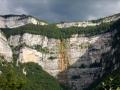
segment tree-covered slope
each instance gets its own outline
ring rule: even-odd
[[[26,64],[22,64],[18,66],[17,66],[12,63],[2,62],[1,60],[0,67],[0,90],[63,90],[63,89],[59,84],[57,80],[44,71],[42,69],[38,64],[30,63]],[[24,75],[23,73],[24,71]]]
[[[16,28],[11,29],[7,28],[1,30],[5,33],[5,34],[8,38],[10,35],[16,35],[21,34],[21,35],[25,33],[29,33],[34,34],[46,36],[49,38],[61,39],[62,38],[69,38],[72,36],[70,35],[78,34],[86,36],[91,36],[96,35],[107,32],[109,28],[112,23],[112,22],[110,23],[102,23],[99,25],[94,26],[82,27],[78,27],[62,28],[58,28],[56,25],[52,24],[44,26],[39,25],[35,25],[31,24],[26,25]]]

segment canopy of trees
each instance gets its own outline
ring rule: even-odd
[[[38,64],[30,63],[26,64],[22,64],[18,66],[16,66],[12,63],[2,62],[0,64],[0,90],[63,90],[63,87],[59,84],[57,80],[51,76],[46,72],[42,70],[42,69]],[[26,75],[24,74],[23,73],[23,68],[25,69]]]
[[[57,26],[53,24],[47,25],[46,26],[36,25],[31,24],[23,26],[17,28],[9,29],[10,28],[2,29],[2,30],[8,38],[10,35],[15,35],[19,34],[21,35],[25,33],[29,33],[34,34],[46,36],[49,38],[61,39],[64,38],[69,38],[72,36],[70,35],[77,34],[81,34],[87,36],[91,36],[103,33],[108,31],[111,24],[112,23],[101,23],[100,25],[94,26],[82,27],[78,27],[62,28],[57,28]]]

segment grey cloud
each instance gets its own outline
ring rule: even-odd
[[[91,19],[99,18],[105,16],[120,12],[120,1],[118,0],[0,0],[0,14],[7,14],[11,13],[16,14],[29,14],[40,18],[41,19],[47,20],[51,22],[69,21],[77,21]]]

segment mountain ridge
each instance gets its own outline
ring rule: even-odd
[[[10,15],[0,15],[0,19],[1,25],[0,23],[0,28],[14,28],[22,26],[28,24],[43,25],[48,25],[50,24],[45,21],[39,19],[35,17],[30,15],[26,15],[22,14],[23,15],[8,14]],[[94,26],[98,25],[102,23],[106,23],[118,20],[119,18],[120,20],[120,13],[119,13],[117,14],[116,14],[109,16],[94,20],[79,21],[71,22],[67,22],[53,23],[54,24],[59,28],[63,28],[76,27],[81,27]]]
[[[22,26],[28,24],[41,25],[47,25],[47,23],[32,16],[28,15],[1,15],[0,18],[0,28],[14,28]]]
[[[104,73],[109,69],[111,71],[115,69],[119,66],[117,62],[118,60],[110,57],[114,54],[119,53],[119,49],[113,49],[113,46],[118,48],[119,44],[119,36],[118,38],[119,32],[118,34],[119,28],[119,14],[114,15],[116,16],[112,16],[106,20],[111,22],[105,22],[98,25],[82,27],[78,27],[60,28],[57,27],[55,23],[54,25],[49,24],[45,25],[31,24],[26,24],[25,22],[23,26],[19,26],[15,23],[18,27],[10,28],[9,27],[1,28],[0,41],[0,56],[5,59],[3,60],[9,62],[14,62],[17,67],[18,67],[22,64],[30,63],[31,62],[36,63],[43,68],[43,70],[47,72],[55,78],[62,84],[69,87],[72,90],[82,90],[86,88],[96,80],[101,78]],[[27,72],[25,67],[22,69],[27,76],[28,70]],[[116,36],[116,32],[117,34],[118,32],[117,37]],[[111,64],[112,62],[112,66],[111,68]],[[24,22],[24,19],[23,21],[20,22]],[[113,22],[111,21],[116,20]]]

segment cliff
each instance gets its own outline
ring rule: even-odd
[[[12,36],[8,39],[9,45],[15,48],[17,46],[23,45],[24,46],[20,48],[19,55],[18,62],[24,63],[31,62],[37,63],[46,71],[53,76],[57,78],[58,78],[61,83],[70,84],[68,85],[72,87],[70,88],[77,88],[77,90],[80,90],[80,88],[89,86],[92,82],[98,78],[100,74],[102,74],[101,60],[101,56],[102,54],[107,52],[110,51],[109,41],[111,40],[111,34],[109,33],[104,34],[90,37],[86,37],[75,35],[74,34],[71,38],[61,41],[62,40],[52,39],[48,39],[47,37],[39,35],[35,35],[26,33],[22,36],[15,35],[17,36]]]
[[[99,20],[99,23],[96,19],[96,23],[91,23],[94,21],[85,22],[81,22],[76,26],[77,21],[73,26],[73,21],[72,24],[63,24],[56,24],[54,29],[50,27],[45,22],[44,24],[40,22],[36,21],[34,22],[35,19],[28,17],[21,20],[22,16],[16,17],[8,17],[4,20],[11,19],[15,21],[14,23],[10,21],[9,23],[9,21],[4,24],[2,19],[0,19],[0,28],[4,28],[0,34],[0,55],[6,59],[4,60],[11,61],[12,59],[16,60],[16,65],[19,66],[19,63],[24,63],[33,62],[39,64],[46,71],[51,75],[58,79],[60,83],[64,84],[69,87],[73,90],[82,90],[87,87],[97,79],[101,77],[104,74],[105,62],[102,56],[106,53],[111,51],[111,43],[115,32],[113,28],[111,28],[111,27],[115,21],[116,22],[120,17],[117,13],[117,17],[116,15],[112,16]],[[38,29],[38,31],[33,28],[34,32],[33,31],[27,32],[26,28],[22,28],[22,30],[18,31],[21,27],[19,28],[19,26],[23,26],[30,23],[35,24],[40,24],[40,27],[48,27],[46,28]],[[71,26],[77,27],[78,31],[74,33],[70,33],[75,31],[73,30],[75,29],[71,30],[70,28]],[[70,29],[70,30],[66,31],[68,29],[62,30],[58,28],[66,28],[66,27]],[[49,32],[44,33],[44,30],[49,29],[50,29],[50,34]],[[12,28],[14,29],[9,29],[5,30],[5,28],[6,24],[8,28]],[[82,29],[88,31],[86,32],[82,32],[81,28]],[[70,34],[70,36],[67,36],[66,35],[65,32]],[[56,38],[59,34],[60,38]],[[66,36],[65,38],[64,38],[60,36]],[[13,28],[14,27],[18,27],[17,29]],[[23,34],[24,29],[26,30]],[[42,25],[46,25],[47,26],[42,26]],[[106,27],[106,23],[108,24]],[[30,31],[29,27],[27,27]],[[113,31],[111,34],[111,30]]]
[[[31,16],[25,15],[3,15],[5,16],[0,16],[0,28],[14,28],[28,24],[42,25],[47,25],[47,23],[43,21],[41,21]]]
[[[115,14],[117,15],[114,15],[103,18],[96,20],[85,21],[77,22],[62,22],[57,24],[58,29],[59,28],[63,28],[76,27],[82,27],[95,26],[100,25],[102,23],[107,23],[112,21],[116,21],[116,20],[120,19],[120,14]]]

